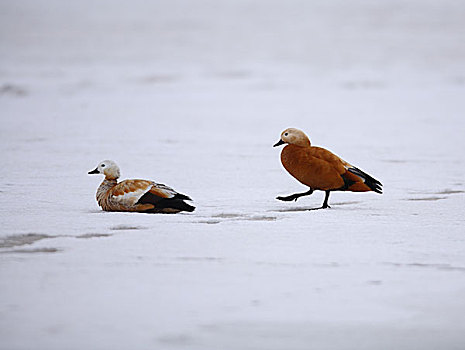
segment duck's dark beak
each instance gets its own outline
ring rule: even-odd
[[[275,144],[272,146],[275,147],[285,144],[286,143],[282,140],[280,140]]]
[[[97,168],[93,170],[88,172],[88,174],[99,174],[99,172]]]

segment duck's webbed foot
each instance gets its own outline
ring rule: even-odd
[[[297,201],[297,199],[303,196],[311,195],[313,193],[313,189],[310,188],[309,191],[302,193],[298,193],[287,196],[279,196],[275,198],[282,201]]]

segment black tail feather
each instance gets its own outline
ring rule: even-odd
[[[179,193],[178,193],[173,197],[175,198],[185,200],[192,200],[189,196]]]
[[[355,167],[353,167],[348,169],[348,171],[362,178],[367,186],[372,190],[377,193],[382,194],[382,183],[363,171]]]
[[[175,209],[183,211],[192,212],[195,210],[195,207],[185,202],[181,199],[175,197],[173,198],[167,198],[162,200],[157,204],[157,208],[162,209]]]
[[[152,204],[156,207],[151,211],[155,212],[159,212],[168,209],[173,209],[175,210],[191,212],[195,210],[195,207],[188,204],[183,200],[192,200],[188,196],[181,194],[177,194],[171,198],[163,198],[154,194],[150,192],[147,192],[141,197],[137,203],[142,204]]]

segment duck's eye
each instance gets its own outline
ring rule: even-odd
[[[102,168],[105,167],[105,164],[102,164],[101,166]]]
[[[287,131],[284,135],[284,136],[288,136],[288,135]]]

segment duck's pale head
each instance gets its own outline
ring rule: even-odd
[[[288,128],[281,133],[281,137],[279,141],[274,145],[274,147],[286,144],[294,145],[302,147],[310,147],[311,144],[309,139],[306,134],[302,131],[298,129],[292,128]]]
[[[88,172],[88,174],[101,174],[105,175],[105,178],[109,180],[114,180],[119,178],[120,176],[120,170],[116,163],[113,161],[109,160],[105,160],[101,162],[100,162],[97,167],[93,170]]]

